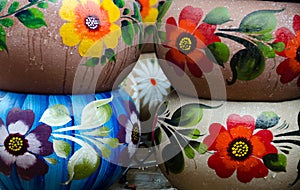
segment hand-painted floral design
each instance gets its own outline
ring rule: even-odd
[[[118,117],[118,121],[120,125],[121,128],[118,134],[118,138],[120,143],[124,143],[128,144],[128,145],[127,149],[129,154],[129,158],[131,158],[136,151],[140,139],[141,131],[140,126],[140,122],[138,117],[138,113],[137,113],[134,105],[130,100],[129,102],[125,102],[126,104],[127,114],[129,114],[130,118],[124,114],[123,114]]]
[[[61,8],[59,13],[62,19],[67,21],[60,29],[60,34],[62,38],[64,44],[68,46],[75,46],[79,44],[78,52],[82,56],[99,57],[102,55],[104,43],[107,48],[114,48],[117,46],[119,38],[121,35],[121,30],[119,26],[115,23],[120,17],[120,11],[118,7],[110,0],[103,0],[100,4],[100,0],[64,0]]]
[[[208,151],[214,151],[213,155],[208,160],[208,164],[210,168],[214,169],[217,175],[222,178],[227,178],[233,175],[236,170],[238,180],[244,183],[250,182],[254,178],[262,178],[268,175],[268,170],[263,161],[264,156],[272,154],[277,154],[277,148],[271,144],[274,135],[268,130],[261,130],[254,134],[255,124],[255,119],[252,117],[247,115],[242,117],[232,113],[227,120],[227,130],[225,127],[218,123],[211,124],[209,130],[210,134],[203,141],[208,147]]]
[[[148,23],[153,23],[155,22],[158,15],[158,9],[155,7],[154,7],[158,2],[158,0],[134,0],[138,3],[140,10],[143,22]]]
[[[133,88],[135,88],[137,91],[136,103],[141,102],[143,102],[142,103],[141,107],[145,107],[148,103],[150,108],[153,108],[162,102],[163,98],[167,95],[170,89],[170,83],[160,67],[156,58],[147,58],[145,59],[140,59],[137,64],[135,68],[129,76],[136,84]]]
[[[32,130],[34,119],[34,113],[30,110],[22,110],[18,108],[15,108],[10,110],[7,116],[6,121],[6,128],[1,118],[0,121],[0,172],[6,175],[10,175],[15,165],[18,175],[25,180],[30,180],[36,176],[45,175],[48,171],[48,166],[43,159],[44,156],[52,155],[53,149],[52,142],[48,141],[52,131],[51,127],[45,124],[42,124],[33,129]]]
[[[295,15],[293,19],[293,28],[295,33],[294,33],[287,28],[286,27],[282,27],[276,30],[276,40],[273,42],[282,42],[286,45],[284,51],[280,52],[276,52],[277,54],[286,58],[283,62],[280,63],[276,70],[279,75],[281,76],[280,80],[283,84],[288,83],[292,81],[297,78],[298,78],[297,83],[298,87],[300,87],[300,15]]]
[[[215,42],[221,42],[220,38],[213,34],[216,29],[216,25],[204,23],[199,24],[203,16],[202,8],[195,8],[191,6],[185,6],[180,13],[178,23],[174,17],[168,17],[165,28],[166,30],[166,40],[164,46],[171,48],[166,54],[166,60],[174,64],[174,68],[178,73],[182,73],[187,66],[192,75],[196,77],[201,77],[203,72],[210,72],[213,67],[213,63],[207,57],[203,51],[207,46]]]

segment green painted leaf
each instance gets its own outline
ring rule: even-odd
[[[48,8],[48,2],[41,2],[37,4],[38,7],[44,9]]]
[[[263,34],[272,32],[276,27],[277,25],[277,19],[275,14],[283,11],[285,9],[280,9],[282,10],[261,10],[255,11],[249,14],[245,17],[242,20],[240,24],[239,29],[240,32],[249,33]]]
[[[10,18],[5,18],[0,20],[0,25],[2,25],[6,27],[10,27],[13,26],[14,22],[14,20]]]
[[[92,131],[84,132],[83,133],[83,134],[91,136],[104,137],[109,135],[110,131],[111,130],[107,127],[100,127],[102,128],[98,128]]]
[[[70,154],[72,150],[71,145],[68,143],[64,141],[60,140],[53,140],[53,145],[54,151],[58,157],[64,158],[66,159]]]
[[[49,0],[49,2],[56,3],[59,1],[57,0]]]
[[[94,57],[89,59],[85,62],[86,63],[82,65],[84,66],[91,67],[94,67],[98,65],[100,60],[98,59],[100,58]]]
[[[283,154],[269,154],[263,157],[263,159],[264,163],[269,170],[276,172],[286,172],[286,168],[287,160],[286,156]]]
[[[275,51],[280,52],[282,52],[285,48],[285,44],[282,42],[277,42],[279,43],[275,43],[271,44],[271,45]]]
[[[185,154],[189,159],[193,159],[195,157],[195,153],[191,146],[189,144],[185,146],[184,149]]]
[[[19,21],[27,27],[31,29],[35,29],[39,28],[43,26],[47,26],[47,25],[44,19],[44,14],[39,10],[35,8],[30,8],[26,10],[24,10],[15,14]]]
[[[160,23],[162,22],[162,19],[165,15],[169,9],[171,5],[173,2],[173,0],[166,0],[162,6],[161,5],[160,10],[157,17],[157,22]]]
[[[101,65],[105,65],[107,63],[107,59],[105,55],[103,55],[102,54],[101,59],[100,61]]]
[[[124,21],[121,21],[121,25],[122,37],[124,41],[127,45],[131,46],[133,41],[134,35],[134,29],[132,23],[126,20],[122,20]]]
[[[6,50],[7,53],[8,51],[8,49],[6,43],[6,33],[2,26],[0,24],[0,51],[5,50]]]
[[[81,136],[92,143],[99,149],[101,153],[101,157],[105,158],[109,158],[109,157],[111,154],[111,148],[107,145],[109,144],[105,144],[108,143],[103,139],[105,138],[97,138],[85,136]],[[115,140],[110,141],[112,142],[107,142],[111,144],[116,143]]]
[[[187,127],[191,127],[196,125],[201,121],[203,114],[203,109],[200,104],[195,104],[191,103],[193,104],[187,104],[181,107],[175,111],[171,118],[172,119],[168,121],[171,125],[176,126]]]
[[[8,14],[11,14],[15,13],[15,12],[18,8],[20,3],[18,1],[14,1],[10,6],[8,9]]]
[[[227,45],[221,42],[215,42],[207,46],[206,53],[206,54],[212,61],[217,63],[219,65],[223,67],[224,67],[224,63],[226,63],[229,59],[230,54],[230,50]]]
[[[155,145],[160,145],[162,141],[162,132],[160,128],[156,128],[154,132],[154,141]]]
[[[193,129],[189,135],[190,138],[194,139],[198,139],[201,135],[201,133],[199,129]]]
[[[142,18],[140,12],[140,10],[138,6],[137,2],[133,1],[134,14],[131,16],[134,18],[139,22],[142,22]]]
[[[70,116],[70,113],[67,107],[63,105],[59,104],[58,104],[48,108],[43,114],[41,117],[40,122],[44,123],[50,126],[62,126],[66,124],[72,120]]]
[[[273,39],[273,37],[271,33],[264,33],[266,34],[256,35],[251,35],[251,37],[258,39],[258,40],[267,42]]]
[[[267,58],[275,58],[276,55],[274,49],[270,46],[264,44],[264,43],[259,42],[258,41],[257,46],[261,52],[262,52],[264,57]]]
[[[231,18],[229,13],[228,8],[224,7],[219,7],[215,8],[207,14],[203,21],[204,22],[208,24],[216,25],[220,25],[225,23],[231,21]]]
[[[0,0],[0,12],[2,12],[6,6],[8,1],[9,0]]]
[[[190,141],[189,144],[194,149],[199,153],[201,154],[205,154],[206,153],[208,149],[207,145],[206,145],[203,143],[202,143],[195,141]]]
[[[54,158],[50,158],[44,157],[44,158],[46,161],[47,162],[50,164],[53,164],[54,165],[58,163],[58,161]]]
[[[271,111],[266,111],[264,112],[263,112],[257,117],[255,127],[258,128],[267,129],[273,127],[278,124],[279,120],[280,120],[280,118],[275,112]]]
[[[123,12],[123,15],[128,15],[130,13],[130,9],[126,8],[125,8]]]
[[[110,62],[111,61],[116,62],[116,55],[113,49],[108,48],[108,49],[105,50],[105,54],[104,54],[107,58]]]
[[[111,148],[115,148],[118,147],[119,143],[119,142],[118,138],[102,138],[101,141],[105,144],[111,147]]]
[[[125,4],[124,0],[113,0],[114,4],[119,8],[123,8]]]
[[[181,173],[184,169],[185,163],[183,154],[180,148],[173,144],[167,144],[162,151],[162,155],[166,169],[167,169],[167,173],[171,172],[172,173],[177,174]]]
[[[81,148],[73,154],[68,163],[68,171],[69,177],[68,181],[64,184],[69,184],[73,179],[78,180],[86,178],[93,174],[98,168],[100,164],[100,158],[96,153],[95,151],[92,151],[86,148]]]

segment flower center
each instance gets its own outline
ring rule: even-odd
[[[189,33],[182,33],[182,35],[181,33],[177,39],[176,44],[176,45],[179,51],[180,51],[185,54],[188,54],[193,51],[196,47],[196,40],[194,36]]]
[[[87,16],[85,19],[85,25],[86,25],[88,29],[93,30],[95,30],[99,28],[100,24],[100,20],[97,16],[89,15],[91,16]]]
[[[230,143],[228,149],[227,149],[229,156],[233,159],[238,161],[242,161],[248,158],[252,153],[252,146],[250,142],[245,138],[236,138]]]
[[[136,122],[133,126],[132,132],[131,136],[133,144],[137,144],[139,140],[139,126]]]
[[[27,153],[27,148],[29,147],[27,139],[22,135],[21,135],[18,133],[14,134],[10,134],[6,139],[4,142],[4,145],[7,151],[11,154],[16,156],[23,155],[26,151]]]
[[[296,58],[295,56],[296,61],[300,63],[300,46],[299,46],[296,52]]]
[[[150,81],[153,86],[155,86],[157,83],[155,79],[153,78],[151,78]]]

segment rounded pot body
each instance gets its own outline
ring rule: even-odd
[[[0,11],[1,32],[0,47],[0,89],[10,91],[30,93],[61,94],[69,94],[73,92],[80,93],[87,93],[108,91],[116,87],[128,74],[139,56],[142,38],[141,33],[143,29],[142,21],[138,7],[135,1],[129,0],[121,1],[105,0],[90,0],[86,1],[76,0],[67,0],[49,1],[41,0],[33,1],[20,0],[12,2],[11,1],[1,4]]]
[[[300,97],[299,53],[300,3],[261,1],[216,1],[191,1],[185,0],[183,1],[168,1],[162,9],[157,20],[158,40],[156,44],[156,53],[161,63],[162,68],[176,90],[187,95],[203,98],[251,101],[277,101],[294,99]]]
[[[106,189],[118,180],[134,152],[140,137],[140,127],[135,108],[129,95],[120,89],[103,93],[79,95],[44,95],[13,93],[1,91],[0,130],[0,186],[1,190],[24,189],[37,189],[41,190],[52,189],[70,190],[89,189]]]
[[[156,155],[161,170],[173,186],[181,190],[218,189],[300,189],[299,181],[300,149],[299,137],[300,121],[299,99],[291,101],[267,103],[263,102],[207,101],[209,100],[191,98],[183,95],[178,95],[173,92],[158,109],[153,132],[153,139],[157,148]]]

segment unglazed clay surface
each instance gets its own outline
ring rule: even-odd
[[[187,95],[198,96],[202,98],[261,101],[273,101],[294,99],[300,97],[300,60],[299,56],[300,32],[300,3],[294,3],[263,1],[231,1],[227,0],[221,1],[214,0],[210,1],[185,0],[181,1],[166,1],[164,6],[161,10],[157,22],[157,36],[156,52],[160,61],[162,68],[176,90]],[[219,91],[212,92],[212,88],[217,85],[222,86]]]
[[[105,91],[110,90],[118,85],[128,74],[139,56],[143,36],[141,32],[143,29],[142,20],[139,9],[138,4],[131,0],[86,0],[41,0],[29,1],[25,0],[9,1],[1,1],[0,12],[0,89],[19,92],[56,94],[67,93],[83,93]]]
[[[173,92],[158,109],[157,116],[157,120],[154,129],[153,137],[157,150],[157,156],[161,170],[174,186],[179,189],[186,190],[194,190],[203,189],[207,190],[224,189],[300,189],[299,175],[300,157],[300,108],[299,110],[300,100],[289,101],[277,103],[249,102],[210,101],[192,98],[177,94]]]

